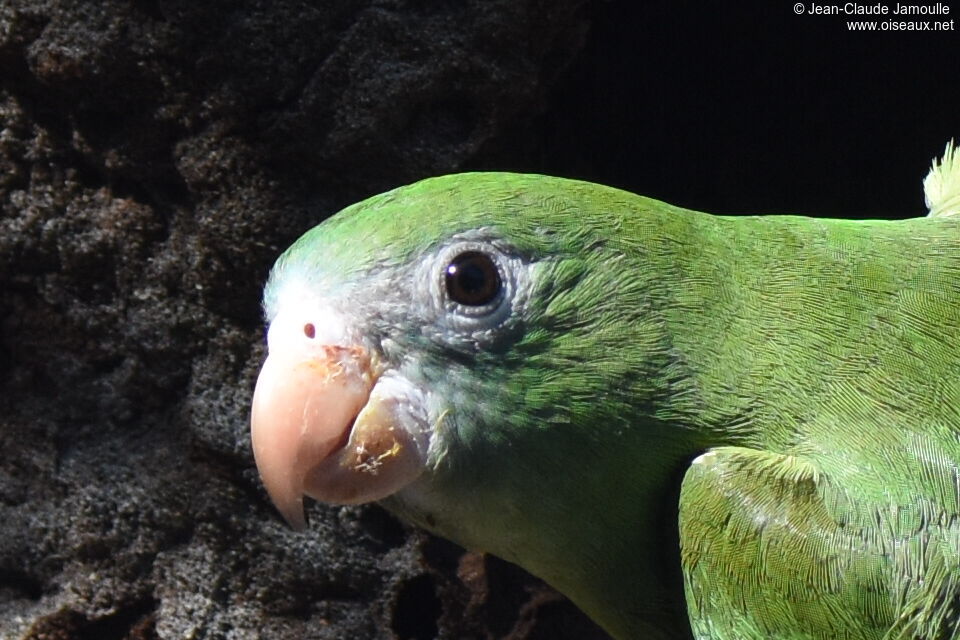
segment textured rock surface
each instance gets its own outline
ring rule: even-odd
[[[581,47],[586,27],[577,0],[441,2],[347,0],[312,8],[299,1],[16,1],[0,4],[0,316],[2,327],[0,386],[0,637],[40,639],[105,638],[423,638],[554,637],[557,623],[584,638],[590,625],[567,603],[517,570],[408,530],[377,507],[314,510],[309,534],[293,534],[269,507],[253,467],[247,431],[249,395],[263,353],[259,290],[272,261],[297,235],[346,203],[421,177],[455,170],[506,127],[539,110],[545,90]]]

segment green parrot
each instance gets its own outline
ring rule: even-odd
[[[471,173],[428,179],[354,204],[306,233],[278,259],[264,291],[269,351],[254,392],[251,424],[254,456],[270,497],[289,524],[304,527],[303,495],[338,505],[377,501],[399,516],[440,536],[516,563],[560,590],[615,638],[960,639],[960,155],[951,142],[924,182],[929,216],[895,221],[818,219],[798,216],[719,216],[688,210],[605,186],[538,175]]]

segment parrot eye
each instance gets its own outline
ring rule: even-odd
[[[453,301],[463,305],[473,307],[486,305],[494,301],[501,291],[502,287],[502,282],[499,270],[491,257],[484,253],[477,251],[466,251],[455,256],[445,268],[445,285],[447,293]]]
[[[315,338],[316,333],[316,329],[314,323],[306,323],[303,328],[303,330],[305,337],[311,340]]]
[[[414,293],[422,292],[428,296],[429,304],[424,310],[427,323],[420,328],[422,334],[445,346],[470,353],[506,344],[518,334],[514,330],[520,326],[530,290],[530,265],[515,248],[495,235],[491,229],[474,229],[455,236],[437,251],[420,262],[414,275]]]

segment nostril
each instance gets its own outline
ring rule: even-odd
[[[315,325],[312,323],[306,323],[303,328],[304,335],[309,339],[313,339],[315,337],[316,333]]]

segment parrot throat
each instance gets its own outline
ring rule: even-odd
[[[616,638],[684,638],[689,626],[684,603],[676,509],[683,470],[693,455],[680,455],[679,443],[667,441],[674,428],[651,421],[646,427],[645,460],[627,452],[642,450],[622,440],[630,434],[608,439],[607,445],[598,449],[595,436],[585,432],[565,438],[551,451],[545,451],[535,437],[529,441],[513,440],[509,446],[470,458],[485,460],[484,469],[438,469],[382,503],[388,509],[435,534],[450,539],[471,550],[489,552],[523,567],[560,591]]]

